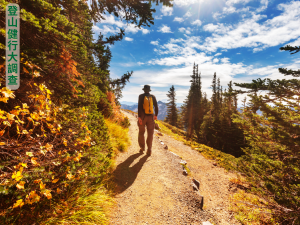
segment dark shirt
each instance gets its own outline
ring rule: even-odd
[[[138,105],[138,117],[142,118],[143,120],[145,113],[143,108],[144,98],[146,96],[152,96],[153,101],[153,105],[155,108],[155,116],[159,115],[158,114],[158,108],[157,101],[155,96],[149,93],[144,93],[140,95],[139,94]],[[148,114],[146,115],[150,115],[152,114]]]

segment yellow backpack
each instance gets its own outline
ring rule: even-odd
[[[153,114],[153,101],[152,96],[145,96],[144,98],[143,109],[144,109],[146,114]]]

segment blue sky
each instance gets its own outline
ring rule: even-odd
[[[106,37],[117,33],[121,27],[125,29],[125,38],[111,46],[112,58],[110,65],[111,78],[118,78],[128,71],[134,71],[129,83],[124,88],[122,101],[137,102],[139,94],[143,93],[142,88],[146,84],[151,85],[152,93],[160,100],[166,102],[166,95],[172,85],[175,86],[177,102],[182,103],[186,98],[190,85],[190,76],[192,72],[194,62],[199,65],[199,71],[202,77],[202,90],[206,92],[208,97],[211,97],[211,84],[214,71],[220,79],[221,84],[225,89],[229,81],[238,82],[249,82],[253,79],[261,78],[284,79],[293,78],[281,75],[278,71],[279,67],[295,69],[300,68],[300,54],[291,55],[287,52],[279,51],[280,47],[289,44],[293,46],[300,46],[300,1],[256,0],[212,0],[208,1],[200,0],[173,0],[173,7],[153,6],[156,10],[154,17],[154,25],[139,29],[109,14],[105,15],[105,19],[93,27],[95,40],[100,32]]]

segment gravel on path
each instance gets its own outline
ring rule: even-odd
[[[116,167],[113,173],[114,181],[116,183],[115,198],[117,203],[115,207],[112,211],[110,224],[114,225],[143,224],[201,224],[206,221],[210,221],[214,224],[227,225],[240,224],[235,220],[233,214],[228,210],[229,182],[228,178],[235,176],[221,168],[213,166],[211,162],[203,157],[201,154],[180,142],[166,135],[153,138],[152,156],[148,156],[139,152],[137,118],[131,114],[123,111],[130,121],[129,133],[132,144],[127,151],[118,155],[116,159]],[[187,163],[187,165],[191,171],[192,176],[200,182],[200,192],[204,197],[204,206],[202,211],[199,202],[199,195],[192,188],[191,176],[184,176],[180,162],[183,158]],[[167,144],[170,149],[165,150],[160,140]],[[172,153],[173,152],[182,157],[182,159]]]

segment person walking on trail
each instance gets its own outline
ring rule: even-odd
[[[138,123],[139,131],[138,140],[140,148],[140,153],[143,153],[145,149],[145,140],[144,136],[145,130],[145,126],[147,126],[147,139],[146,141],[148,149],[147,150],[147,155],[151,156],[152,146],[153,136],[154,132],[155,124],[154,120],[157,120],[158,110],[157,100],[156,100],[155,96],[149,93],[151,90],[149,85],[144,85],[144,89],[143,87],[144,93],[140,95],[139,94],[138,105]],[[155,113],[154,115],[153,106],[155,107]]]

